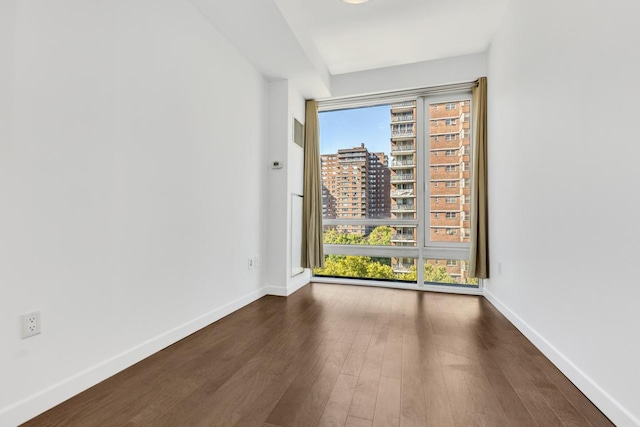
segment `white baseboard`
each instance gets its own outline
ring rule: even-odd
[[[281,296],[287,296],[287,288],[285,287],[268,286],[264,288],[266,290],[266,294],[268,295]]]
[[[132,348],[101,362],[41,391],[0,410],[0,426],[7,427],[19,425],[123,370],[195,332],[211,324],[225,316],[270,293],[268,288],[264,287],[259,289],[155,337]]]
[[[298,274],[290,279],[288,286],[269,286],[265,287],[268,295],[283,296],[288,296],[300,289],[311,282],[311,276],[309,270],[305,269],[303,272]]]
[[[290,295],[311,282],[311,271],[308,269],[304,269],[303,272],[290,279],[287,288],[287,296]]]
[[[381,281],[365,279],[349,279],[333,277],[313,276],[311,282],[315,283],[319,283],[343,285],[366,286],[408,290],[424,291],[444,293],[451,293],[469,295],[474,295],[483,296],[482,289],[473,287],[438,285],[419,285],[415,283],[406,282],[406,283],[390,281]]]
[[[524,335],[570,380],[615,424],[620,427],[640,427],[640,420],[624,407],[554,346],[522,319],[485,288],[483,293],[486,298]]]

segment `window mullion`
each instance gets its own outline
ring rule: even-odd
[[[418,236],[417,243],[419,250],[419,254],[417,262],[417,283],[421,286],[424,282],[424,249],[428,242],[426,242],[427,234],[425,231],[428,226],[427,219],[428,206],[426,201],[429,199],[429,190],[425,183],[429,165],[424,143],[428,133],[425,111],[425,99],[422,97],[417,99],[416,106],[416,112],[417,116],[416,121],[417,130],[416,135],[416,146],[417,176],[416,183],[417,189],[416,193],[418,210],[417,209],[418,227],[416,232]]]

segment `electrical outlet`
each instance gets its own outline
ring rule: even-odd
[[[250,269],[254,268],[254,260],[251,256],[249,259],[248,257],[248,269]]]
[[[22,322],[22,339],[27,338],[41,333],[41,325],[40,312],[33,312],[31,313],[24,314],[21,316]]]

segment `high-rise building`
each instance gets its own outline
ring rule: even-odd
[[[391,217],[399,219],[415,219],[417,214],[417,205],[416,201],[417,187],[416,117],[416,101],[408,101],[392,104],[390,108],[390,138],[391,142],[390,153],[392,158],[390,166],[391,174],[391,187],[390,191],[391,203]],[[391,243],[395,246],[417,246],[417,229],[415,225],[400,227],[394,225]],[[415,258],[393,258],[391,262],[395,272],[408,272],[415,263]]]
[[[427,148],[429,159],[429,216],[428,220],[429,238],[431,242],[469,242],[470,218],[470,120],[469,100],[456,102],[434,103],[429,105],[429,139]],[[417,186],[416,113],[416,101],[409,101],[392,104],[390,108],[391,144],[391,208],[392,218],[405,219],[415,219],[417,214],[416,195]],[[393,227],[392,244],[398,246],[415,246],[417,242],[416,226]],[[451,276],[461,282],[466,281],[466,261],[454,260],[427,260],[431,265],[444,265]],[[412,259],[393,258],[392,265],[396,272],[407,271],[416,261]]]
[[[429,106],[429,156],[430,178],[429,187],[430,201],[429,233],[431,242],[470,242],[470,162],[471,158],[470,145],[470,115],[469,100],[453,102],[434,103]],[[448,274],[460,282],[467,282],[467,261],[459,260],[432,260],[432,264],[438,263],[446,266]]]
[[[390,186],[389,179],[388,159],[386,154],[369,152],[363,143],[361,146],[349,149],[340,149],[337,154],[321,155],[323,215],[324,218],[352,219],[363,218],[382,218],[389,217],[390,209],[389,190]],[[370,232],[371,227],[359,225],[342,225],[335,228],[339,231],[345,233],[366,235]]]

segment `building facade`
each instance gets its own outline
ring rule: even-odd
[[[417,219],[417,162],[416,139],[416,101],[411,101],[391,104],[390,109],[390,154],[392,158],[390,163],[391,179],[390,195],[391,199],[391,218],[396,219]],[[391,244],[395,246],[417,246],[417,226],[392,226],[392,233]],[[393,270],[398,273],[409,271],[416,262],[414,258],[393,258],[391,261]]]
[[[470,218],[470,147],[470,105],[468,100],[453,102],[433,103],[428,106],[428,163],[429,173],[425,174],[428,180],[428,238],[430,242],[469,242]],[[391,104],[390,108],[391,146],[390,152],[391,188],[391,217],[401,219],[415,219],[417,214],[416,192],[418,187],[417,160],[417,112],[415,100]],[[392,245],[401,246],[416,246],[418,239],[416,226],[393,227]],[[427,260],[431,265],[445,265],[449,275],[460,282],[466,282],[467,276],[466,260]],[[391,263],[396,272],[408,271],[416,261],[412,259],[394,258]]]
[[[385,153],[371,153],[362,143],[361,146],[348,149],[340,149],[337,154],[321,155],[323,218],[332,219],[388,218],[390,213],[390,190],[388,158]],[[342,225],[335,227],[341,233],[366,235],[370,232],[372,227],[353,225]]]

